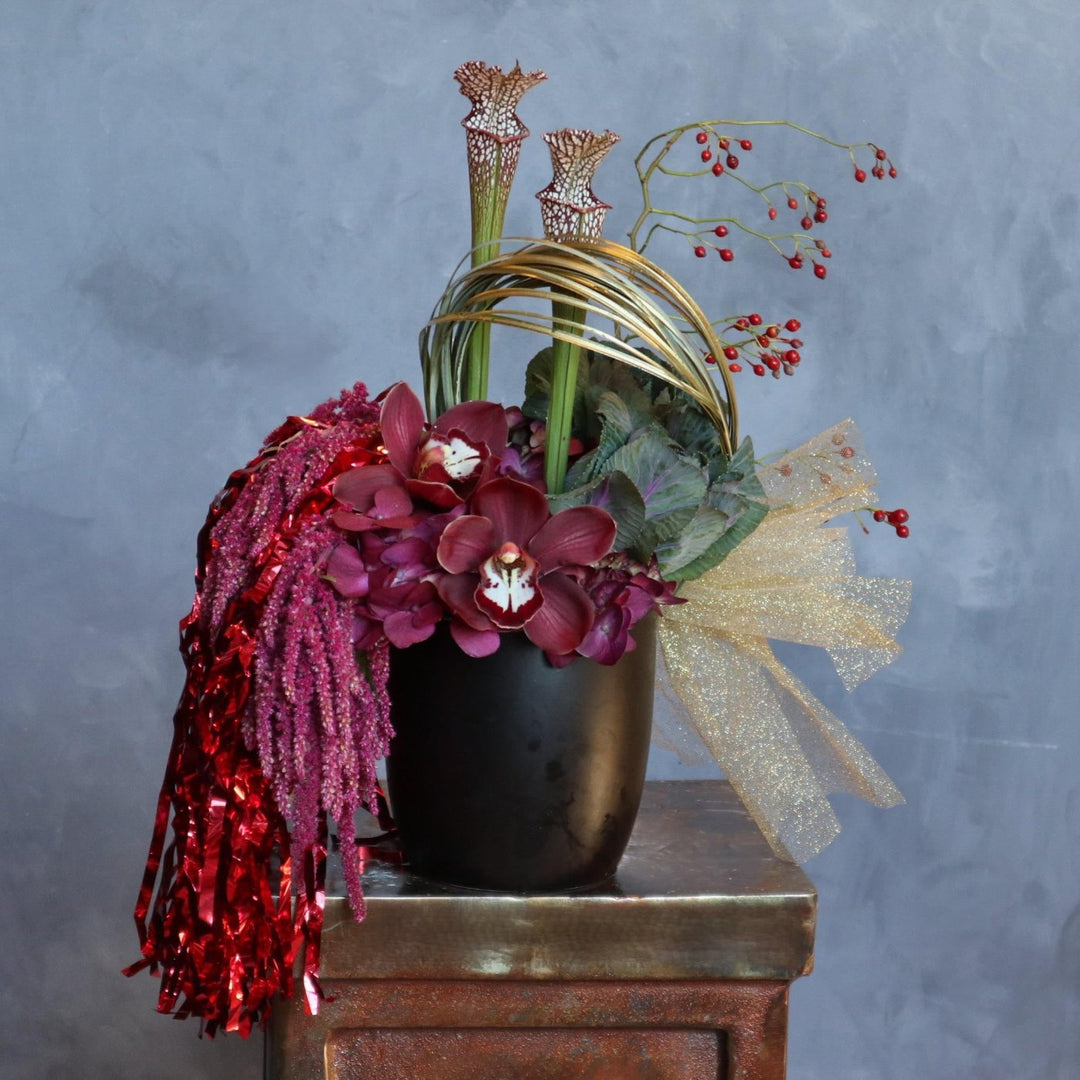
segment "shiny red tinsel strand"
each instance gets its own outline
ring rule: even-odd
[[[254,1024],[264,1022],[276,993],[291,994],[293,965],[301,944],[305,946],[304,987],[308,1009],[315,1011],[319,997],[319,944],[325,900],[327,809],[338,819],[352,903],[359,916],[362,906],[352,833],[352,812],[360,801],[376,809],[373,782],[355,758],[382,748],[390,733],[384,688],[385,657],[373,650],[368,663],[376,685],[342,687],[324,656],[316,694],[320,708],[341,720],[359,697],[359,720],[338,770],[357,782],[354,796],[317,800],[308,807],[299,845],[283,814],[300,810],[282,803],[291,791],[260,757],[253,720],[260,631],[271,591],[294,549],[311,549],[330,505],[332,480],[346,469],[379,460],[378,409],[361,384],[303,418],[292,418],[270,435],[260,456],[233,474],[214,503],[199,537],[196,600],[181,626],[181,648],[188,675],[174,719],[174,735],[135,915],[143,958],[125,971],[130,975],[147,968],[161,977],[158,1011],[199,1017],[210,1037],[220,1028],[247,1036]],[[317,616],[323,623],[305,630],[309,662],[331,640],[337,670],[353,656],[341,656],[341,611],[329,602]],[[318,754],[308,745],[314,771],[320,773]],[[173,841],[165,846],[171,812]]]

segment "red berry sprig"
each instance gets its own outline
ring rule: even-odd
[[[907,523],[909,519],[909,512],[904,508],[899,508],[892,510],[887,510],[880,508],[873,508],[872,514],[874,522],[890,524],[899,538],[907,538],[910,534],[910,529]]]
[[[801,361],[800,349],[804,343],[796,337],[783,337],[782,330],[793,333],[801,328],[799,320],[790,317],[782,326],[778,323],[766,324],[761,313],[753,312],[726,320],[725,333],[742,335],[735,339],[722,336],[723,356],[728,363],[728,370],[735,374],[744,371],[742,360],[750,361],[750,370],[759,377],[771,372],[775,378],[793,374]]]

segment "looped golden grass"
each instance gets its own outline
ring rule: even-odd
[[[721,347],[706,316],[684,288],[658,266],[629,248],[604,240],[554,243],[542,240],[519,241],[522,245],[479,266],[461,271],[451,280],[419,338],[428,412],[434,417],[462,400],[468,342],[478,323],[492,323],[527,330],[572,343],[655,376],[692,396],[716,426],[723,451],[731,455],[737,443],[737,413],[733,383],[725,364],[706,365],[705,354],[721,359]],[[590,325],[587,340],[569,323],[553,321],[550,304],[554,291],[560,303],[613,324],[611,331]],[[502,303],[513,298],[543,301],[535,311]],[[715,383],[712,372],[720,373],[724,394]]]

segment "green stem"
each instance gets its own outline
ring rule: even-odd
[[[579,345],[557,339],[553,343],[552,381],[548,409],[545,442],[545,478],[549,495],[560,494],[564,489],[572,427],[573,411],[581,349]],[[553,322],[556,329],[565,331],[584,326],[585,313],[574,305],[554,300],[553,305]]]

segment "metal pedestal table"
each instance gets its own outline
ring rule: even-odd
[[[588,892],[554,895],[504,895],[450,889],[375,862],[366,868],[367,921],[356,924],[342,895],[327,897],[322,966],[324,990],[333,997],[314,1017],[305,1015],[299,994],[276,1010],[267,1051],[268,1080],[717,1080],[781,1080],[785,1075],[789,983],[811,970],[817,894],[801,870],[776,858],[725,782],[649,782],[631,844],[615,878]]]

